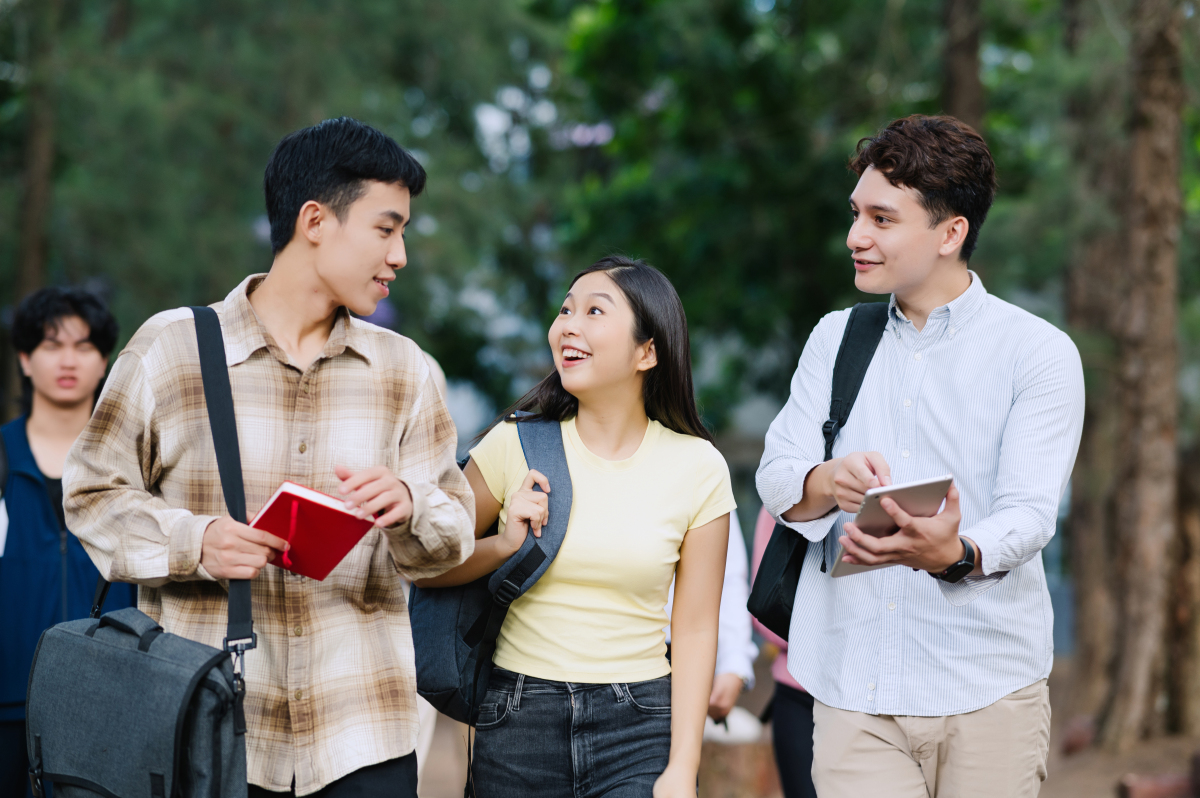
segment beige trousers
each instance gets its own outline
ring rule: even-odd
[[[967,714],[936,718],[875,715],[837,709],[814,702],[814,761],[812,774],[819,798],[862,798],[866,796],[887,796],[891,798],[1034,798],[1046,776],[1051,714],[1046,680],[1041,680],[984,708]]]

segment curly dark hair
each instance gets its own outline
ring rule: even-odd
[[[963,216],[970,225],[960,253],[961,261],[968,262],[976,247],[979,232],[995,197],[997,186],[994,161],[983,137],[970,126],[953,117],[914,115],[891,122],[875,136],[861,139],[849,164],[850,169],[860,176],[871,166],[883,173],[892,185],[912,188],[921,195],[921,204],[929,215],[931,228],[953,216]]]
[[[15,311],[12,328],[12,341],[16,351],[29,355],[45,340],[48,330],[54,330],[64,318],[77,317],[87,324],[89,332],[88,339],[104,357],[108,357],[115,347],[118,336],[118,323],[101,298],[86,290],[72,287],[46,287],[26,296]],[[22,374],[20,404],[21,413],[28,416],[32,407],[33,388],[31,380]],[[97,399],[104,383],[102,379],[95,394]]]

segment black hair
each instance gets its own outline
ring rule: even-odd
[[[47,287],[30,294],[19,304],[14,315],[12,330],[13,345],[17,352],[29,355],[46,339],[48,331],[53,330],[66,318],[77,317],[87,324],[89,332],[87,340],[107,359],[116,345],[119,325],[104,303],[97,295],[80,288],[68,287]],[[22,414],[28,415],[32,408],[33,389],[32,380],[21,373],[21,393],[19,401]],[[103,378],[95,391],[94,401],[98,399],[103,383]]]
[[[290,133],[277,144],[268,162],[264,176],[264,189],[272,250],[276,255],[292,240],[300,208],[309,200],[328,205],[340,221],[345,221],[345,211],[366,192],[365,180],[406,186],[413,198],[425,188],[426,172],[414,156],[381,131],[349,117],[323,120],[313,126]]]
[[[571,281],[571,287],[585,275],[602,271],[615,283],[631,306],[634,318],[633,338],[640,345],[653,339],[658,364],[647,372],[643,385],[643,401],[647,416],[675,432],[713,441],[713,437],[701,420],[694,397],[688,329],[682,302],[669,279],[659,271],[641,260],[615,255],[603,258],[577,274]],[[489,428],[502,420],[519,421],[543,419],[561,421],[574,417],[578,411],[578,399],[565,390],[557,368],[509,408]],[[525,411],[533,414],[514,418],[516,411]]]

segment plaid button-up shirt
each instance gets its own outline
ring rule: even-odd
[[[321,356],[304,370],[293,365],[258,319],[248,299],[263,275],[249,277],[218,305],[235,406],[248,512],[251,518],[285,479],[337,495],[336,463],[356,470],[383,464],[410,488],[414,509],[411,521],[388,529],[372,529],[323,582],[267,565],[251,583],[258,648],[246,656],[249,781],[266,789],[309,794],[359,768],[409,754],[415,746],[418,729],[411,630],[401,579],[435,576],[464,561],[473,550],[473,496],[455,461],[456,431],[421,351],[412,341],[341,312]],[[91,421],[69,455],[64,477],[67,522],[106,578],[140,584],[139,606],[170,632],[220,648],[227,625],[227,590],[200,566],[202,535],[211,521],[226,514],[205,404],[192,313],[183,309],[160,313],[144,324],[116,361]]]

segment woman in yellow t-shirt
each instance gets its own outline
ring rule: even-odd
[[[686,321],[679,297],[666,277],[641,261],[609,256],[575,276],[548,337],[556,369],[495,424],[472,451],[466,472],[476,497],[476,550],[467,562],[444,575],[418,583],[430,587],[464,584],[498,568],[521,546],[530,528],[537,537],[549,519],[546,494],[555,486],[525,463],[512,411],[523,410],[560,422],[572,488],[572,505],[565,538],[555,559],[536,584],[512,604],[497,642],[494,670],[478,718],[473,775],[479,798],[514,795],[531,797],[695,798],[702,735],[715,664],[719,606],[730,513],[735,507],[728,471],[695,407]],[[671,659],[667,659],[665,605],[673,576],[676,580]],[[501,533],[481,537],[499,518]]]

